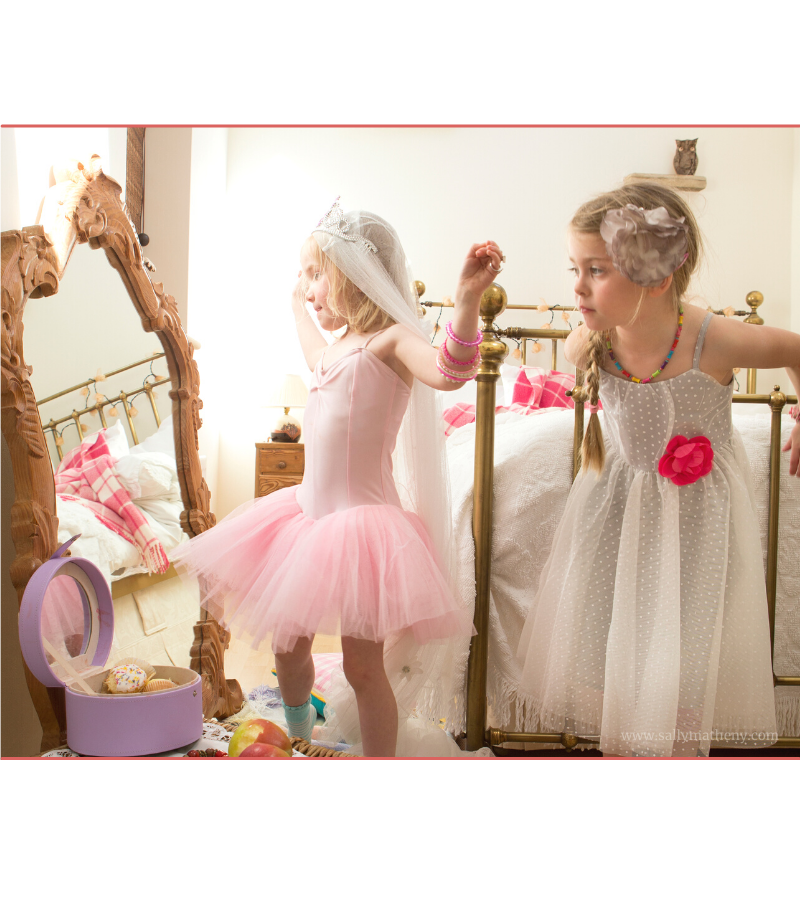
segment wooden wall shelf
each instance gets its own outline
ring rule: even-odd
[[[644,182],[653,182],[661,184],[674,190],[695,192],[703,190],[707,185],[707,179],[703,176],[671,175],[649,174],[635,173],[629,175],[624,178],[624,184],[630,184]]]

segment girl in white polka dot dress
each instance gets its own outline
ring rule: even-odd
[[[748,461],[741,439],[731,424],[734,367],[786,367],[794,389],[800,393],[800,336],[780,329],[749,326],[682,303],[701,253],[701,238],[692,212],[678,195],[656,184],[638,184],[604,194],[581,207],[572,219],[569,243],[577,304],[584,322],[566,341],[566,358],[585,369],[589,405],[602,401],[604,435],[596,412],[591,415],[583,446],[583,473],[576,479],[522,634],[518,653],[523,665],[519,696],[545,731],[600,737],[600,749],[611,756],[707,756],[712,742],[733,747],[766,747],[777,740],[767,606],[761,546]],[[790,474],[798,474],[800,427],[797,423],[784,449],[791,451]]]

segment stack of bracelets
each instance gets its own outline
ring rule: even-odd
[[[452,328],[452,324],[448,322],[445,328],[446,338],[440,346],[436,364],[442,375],[449,380],[456,382],[466,382],[472,380],[476,375],[481,362],[480,350],[476,349],[474,356],[468,361],[459,361],[450,355],[446,348],[447,336],[461,346],[478,348],[482,341],[482,335],[479,331],[475,341],[470,342],[462,340],[455,335]]]

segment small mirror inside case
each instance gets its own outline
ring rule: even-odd
[[[22,652],[28,666],[39,681],[49,687],[63,686],[93,693],[85,681],[86,677],[102,670],[110,652],[114,629],[113,604],[109,587],[100,570],[86,559],[63,557],[72,541],[59,547],[54,555],[35,572],[26,588],[20,611],[19,627]]]

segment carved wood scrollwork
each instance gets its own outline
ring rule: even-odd
[[[215,518],[210,511],[210,492],[201,472],[197,430],[202,426],[198,368],[179,317],[176,302],[160,283],[151,281],[133,224],[122,201],[120,184],[103,174],[100,159],[94,155],[86,164],[76,163],[54,170],[57,183],[46,196],[42,214],[43,225],[2,234],[2,430],[12,458],[16,495],[12,511],[11,531],[17,554],[10,573],[20,601],[31,574],[58,549],[54,480],[29,375],[23,352],[23,313],[28,299],[56,294],[75,243],[87,243],[94,249],[102,248],[123,282],[147,332],[156,332],[164,348],[170,377],[175,450],[183,507],[181,526],[192,537],[215,525]],[[208,717],[228,715],[242,707],[242,694],[238,684],[224,678],[224,651],[231,637],[209,616],[205,615],[195,627],[195,642],[191,650],[192,668],[202,675],[204,686],[204,714]],[[42,750],[63,744],[65,736],[64,712],[56,692],[46,690],[26,669],[26,677],[44,732]]]

